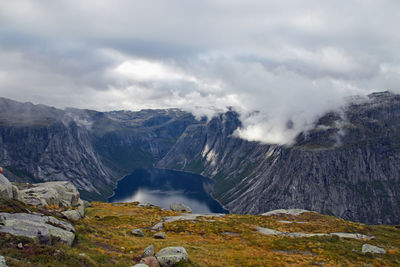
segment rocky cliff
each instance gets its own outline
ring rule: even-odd
[[[317,121],[314,129],[299,135],[294,145],[289,146],[268,145],[245,141],[231,135],[240,124],[237,114],[229,112],[213,119],[208,123],[200,126],[188,127],[179,140],[165,157],[158,163],[158,167],[173,168],[197,172],[217,180],[213,195],[224,204],[231,212],[257,214],[278,208],[302,208],[339,216],[343,218],[370,223],[400,223],[400,150],[400,96],[385,92],[370,95],[368,100],[351,104],[340,112],[333,112],[325,115]]]
[[[176,109],[162,110],[144,110],[137,112],[122,111],[106,112],[72,109],[61,110],[40,105],[24,104],[0,98],[0,165],[6,166],[8,177],[14,181],[27,181],[70,180],[80,191],[84,199],[104,199],[109,196],[117,179],[135,169],[153,166],[195,172],[212,178],[216,181],[213,194],[231,212],[256,214],[279,208],[303,208],[352,220],[370,223],[400,223],[400,152],[400,96],[384,92],[369,95],[368,99],[354,99],[343,110],[328,113],[317,120],[313,129],[300,134],[292,146],[278,146],[245,141],[234,136],[233,132],[241,125],[238,116],[233,110],[209,120],[198,121],[190,114]]]
[[[108,112],[100,112],[89,110],[70,109],[62,110],[42,105],[34,105],[30,103],[21,103],[0,97],[0,165],[5,167],[5,172],[11,180],[21,182],[70,181],[78,188],[85,199],[105,199],[111,195],[116,180],[137,168],[151,167],[153,163],[164,156],[189,124],[198,123],[191,114],[176,109],[164,110],[143,110],[139,112],[120,111]]]

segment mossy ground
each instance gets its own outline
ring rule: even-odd
[[[77,237],[75,243],[71,248],[61,244],[47,245],[37,245],[27,239],[14,237],[4,234],[0,236],[0,254],[5,256],[10,266],[131,266],[138,262],[144,248],[153,243],[157,251],[168,246],[182,246],[186,248],[190,259],[188,266],[285,266],[289,265],[302,266],[318,265],[329,266],[362,266],[366,264],[376,266],[400,266],[400,230],[394,226],[371,226],[347,221],[334,217],[321,215],[314,213],[305,213],[298,216],[283,215],[279,216],[229,215],[222,217],[205,218],[194,221],[181,221],[165,223],[167,239],[154,239],[150,227],[159,222],[163,216],[179,215],[178,213],[161,209],[157,207],[141,208],[133,204],[116,204],[93,202],[87,210],[86,217],[75,224]],[[286,232],[322,233],[339,232],[359,233],[376,236],[374,240],[367,241],[332,237],[319,237],[297,238],[278,236],[264,236],[256,231],[255,226],[270,228]],[[383,255],[361,253],[361,247],[365,243],[384,247],[388,252]],[[136,228],[144,228],[145,237],[135,237],[129,232]],[[296,221],[305,223],[283,223],[279,220]],[[25,244],[23,249],[16,248],[19,242]]]

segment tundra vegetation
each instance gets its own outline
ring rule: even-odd
[[[224,216],[198,217],[193,220],[174,221],[168,220],[163,223],[166,239],[155,239],[151,228],[168,216],[177,216],[181,213],[152,206],[139,206],[135,203],[113,203],[93,202],[86,209],[85,217],[73,223],[76,230],[76,239],[71,247],[59,242],[51,244],[37,244],[27,238],[17,237],[6,234],[0,234],[0,255],[4,256],[9,266],[133,266],[141,260],[143,250],[153,243],[156,252],[166,247],[183,246],[189,254],[189,262],[179,265],[186,266],[268,266],[273,264],[307,266],[311,265],[340,266],[371,264],[375,266],[400,266],[400,230],[398,226],[379,225],[375,226],[347,221],[336,217],[307,212],[298,215],[278,214],[269,216],[228,214]],[[356,233],[375,237],[369,240],[346,238],[335,236],[296,237],[281,235],[265,235],[257,231],[258,227],[268,228],[287,233]],[[1,199],[0,204],[0,212],[44,212],[57,216],[57,207],[34,208],[12,199]],[[386,249],[385,254],[362,253],[364,243]],[[141,229],[144,236],[132,235],[133,229]]]

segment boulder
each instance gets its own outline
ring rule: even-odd
[[[153,256],[149,256],[151,257],[146,257],[141,259],[140,263],[143,263],[151,267],[160,267],[158,260]]]
[[[68,210],[61,213],[69,220],[72,221],[77,221],[82,218],[81,213],[77,210]]]
[[[84,205],[82,201],[80,204],[80,194],[74,185],[70,182],[66,181],[61,181],[59,182],[48,182],[44,183],[32,184],[29,188],[20,190],[21,196],[23,202],[29,205],[38,206],[47,206],[56,205],[62,207],[75,207],[81,204]]]
[[[144,237],[144,234],[142,230],[140,229],[135,229],[131,231],[131,234],[138,237]]]
[[[175,266],[177,263],[182,262],[187,262],[188,260],[188,254],[185,249],[186,248],[180,247],[166,247],[159,251],[156,255],[156,257],[161,267],[168,267]]]
[[[81,199],[79,199],[77,207],[77,209],[79,212],[81,217],[84,217],[85,213],[85,209],[87,206],[87,204]]]
[[[155,234],[154,233],[154,238],[159,239],[165,239],[166,237],[166,233],[164,232],[159,232]]]
[[[363,244],[362,249],[362,253],[370,253],[385,254],[386,252],[387,251],[383,248],[378,247],[373,245],[367,244]]]
[[[142,258],[150,257],[155,255],[155,249],[153,245],[151,243],[151,245],[145,248],[142,254]]]
[[[61,221],[51,216],[47,216],[40,214],[15,213],[13,214],[2,212],[0,214],[0,232],[6,233],[17,236],[22,236],[30,238],[39,243],[51,244],[59,240],[71,246],[75,238],[75,229],[71,224]]]
[[[172,211],[185,212],[191,213],[192,211],[193,210],[189,207],[181,203],[172,203],[170,206],[170,208]]]
[[[5,256],[0,256],[0,267],[8,267],[8,266],[4,257]]]
[[[2,174],[0,174],[0,198],[13,198],[13,192],[12,185],[6,177]]]

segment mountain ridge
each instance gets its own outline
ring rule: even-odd
[[[24,104],[14,101],[7,104],[7,108],[0,108],[0,129],[1,139],[0,164],[16,175],[13,180],[71,180],[79,189],[83,198],[104,200],[111,194],[117,180],[137,168],[155,167],[189,171],[215,179],[213,196],[232,212],[257,214],[279,208],[302,208],[361,222],[372,223],[400,223],[400,184],[398,174],[400,170],[400,156],[396,148],[400,147],[400,118],[400,96],[387,92],[370,94],[367,100],[355,100],[342,110],[325,114],[317,120],[313,129],[299,134],[292,146],[283,146],[250,142],[231,135],[241,124],[237,113],[231,110],[208,120],[196,120],[192,114],[176,109],[161,110],[123,111],[102,112],[69,108],[62,110],[42,105]],[[32,113],[35,124],[23,124],[25,113]],[[0,105],[7,101],[2,97]],[[20,114],[14,118],[10,114]]]

